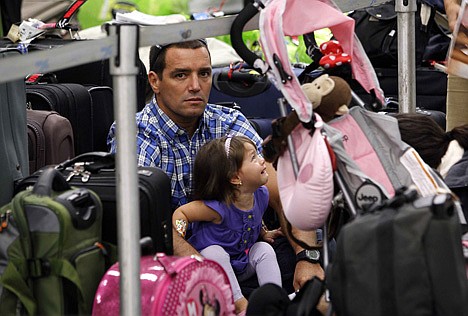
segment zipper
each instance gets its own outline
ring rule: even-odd
[[[36,160],[35,167],[36,170],[40,168],[45,165],[45,156],[44,158],[45,150],[45,139],[39,128],[37,126],[37,122],[31,121],[26,125],[34,132],[36,136],[36,149],[38,144],[40,145],[38,150],[35,156],[36,156]]]
[[[35,95],[40,97],[45,100],[48,105],[50,110],[55,110],[55,109],[51,100],[44,94],[36,90],[33,90],[27,89],[27,94]],[[33,106],[33,104],[31,104],[31,109]]]
[[[102,243],[99,242],[95,242],[92,246],[89,246],[80,250],[72,255],[69,260],[74,265],[76,259],[80,256],[86,253],[91,252],[97,249],[100,249],[102,254],[106,257],[108,256],[108,254],[107,250]]]

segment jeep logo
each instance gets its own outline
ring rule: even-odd
[[[357,197],[357,199],[358,201],[369,202],[373,204],[374,203],[378,201],[380,199],[376,196],[366,196],[363,194],[361,194],[361,195]]]
[[[373,183],[370,182],[366,182],[357,189],[355,197],[355,202],[358,208],[363,209],[371,205],[376,203],[380,204],[383,200],[383,196],[381,191],[379,187]]]

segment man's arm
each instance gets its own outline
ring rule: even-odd
[[[277,182],[276,171],[270,163],[266,163],[267,167],[267,171],[269,175],[269,179],[267,185],[270,195],[269,206],[273,208],[277,214],[279,218],[283,233],[285,233],[296,254],[297,254],[304,249],[295,243],[290,237],[287,231],[286,220],[283,210],[279,195],[279,192]],[[304,260],[297,262],[294,277],[293,285],[295,290],[299,289],[310,279],[314,276],[316,276],[323,280],[324,278],[324,272],[319,263],[316,264]],[[307,244],[313,246],[320,246],[317,242],[315,230],[311,231],[302,231],[293,227],[292,228],[292,232],[296,238],[303,241]]]
[[[444,0],[444,4],[447,17],[450,30],[453,32],[458,16],[458,15],[460,8],[460,0]]]
[[[178,235],[178,232],[173,227],[173,241],[174,255],[179,256],[186,256],[197,255],[201,256],[200,253],[193,248],[190,243],[188,243],[185,239]]]

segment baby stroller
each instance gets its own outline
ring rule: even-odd
[[[299,229],[312,230],[323,226],[324,248],[324,269],[327,269],[327,222],[333,203],[344,205],[351,222],[366,210],[385,203],[401,193],[402,188],[414,187],[417,197],[433,196],[451,192],[440,177],[424,163],[417,153],[408,145],[401,141],[396,120],[392,117],[368,111],[361,107],[352,107],[349,113],[325,124],[318,114],[313,112],[313,106],[304,93],[291,67],[283,39],[284,35],[294,36],[306,34],[325,27],[330,28],[334,36],[353,59],[353,75],[366,91],[373,91],[384,105],[384,96],[379,86],[375,73],[354,32],[354,22],[342,14],[332,0],[308,1],[307,6],[297,0],[271,0],[264,3],[257,0],[245,7],[233,23],[231,30],[231,39],[234,47],[240,56],[255,69],[269,78],[283,94],[284,98],[278,101],[286,118],[285,103],[289,104],[293,112],[287,116],[288,127],[276,133],[289,144],[278,160],[277,168],[280,193],[286,218]],[[260,10],[260,40],[265,60],[249,51],[242,41],[242,27]],[[455,203],[455,208],[461,223],[465,223],[460,206]],[[303,248],[309,246],[297,241]]]

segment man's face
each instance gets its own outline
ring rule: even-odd
[[[155,72],[149,72],[149,79],[156,96],[159,107],[175,122],[179,124],[183,127],[188,124],[195,124],[204,111],[208,100],[212,82],[212,73],[210,57],[206,48],[202,47],[195,49],[190,49],[171,47],[166,50],[166,66],[163,72],[162,78],[159,78]]]

